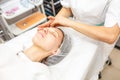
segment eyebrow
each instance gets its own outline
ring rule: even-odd
[[[53,28],[52,31],[54,36],[54,33],[57,34],[57,37],[55,35],[56,39],[58,36],[59,38],[59,34],[57,30],[55,30],[59,28],[54,29],[56,28]],[[48,31],[50,30],[49,28]]]

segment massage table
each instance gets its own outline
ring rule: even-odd
[[[74,30],[70,28],[68,31],[73,38],[72,39],[72,46],[73,46],[71,51],[70,52],[62,61],[55,65],[49,66],[48,67],[50,71],[51,75],[54,79],[52,80],[96,80],[98,79],[98,75],[99,71],[103,69],[103,66],[105,62],[106,61],[109,54],[102,55],[104,54],[100,53],[102,54],[99,54],[100,48],[99,50],[99,46],[96,42],[89,38],[81,34],[80,34]],[[23,44],[26,43],[27,43],[27,41],[32,39],[32,38],[36,32],[36,28],[33,28],[33,29],[26,32],[2,44],[0,44],[0,65],[1,67],[3,63],[4,65],[6,61],[7,63],[7,59],[23,48]]]

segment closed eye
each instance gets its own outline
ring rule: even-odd
[[[59,36],[55,33],[57,32],[53,32],[49,31],[49,33],[50,33],[56,38]]]
[[[50,29],[47,31],[52,34],[54,37],[58,38],[58,32],[56,30]]]

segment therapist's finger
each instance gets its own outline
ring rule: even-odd
[[[50,22],[49,21],[47,22],[42,24],[38,26],[38,28],[42,28],[49,27],[50,26]]]
[[[50,27],[54,27],[50,25],[53,24],[54,24],[55,18],[56,17],[50,16],[48,17],[49,21],[51,21],[49,25]]]
[[[53,22],[54,18],[55,17],[49,16],[48,17],[49,21],[46,22],[38,26],[38,28],[50,27],[50,24]]]
[[[55,17],[52,16],[48,16],[48,19],[51,20],[55,20]]]
[[[53,21],[50,25],[50,27],[56,27],[61,26],[56,22],[58,21]]]
[[[52,16],[50,16],[48,17],[49,21],[42,24],[37,27],[40,28],[51,27],[50,24],[56,19]]]

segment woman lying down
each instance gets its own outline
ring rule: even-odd
[[[38,28],[37,32],[33,38],[32,39],[32,45],[26,48],[20,52],[19,51],[16,55],[15,62],[8,66],[3,67],[5,68],[0,68],[0,80],[54,80],[51,76],[50,72],[49,71],[48,66],[54,65],[60,62],[67,54],[71,49],[71,38],[67,35],[63,29],[57,28]]]

